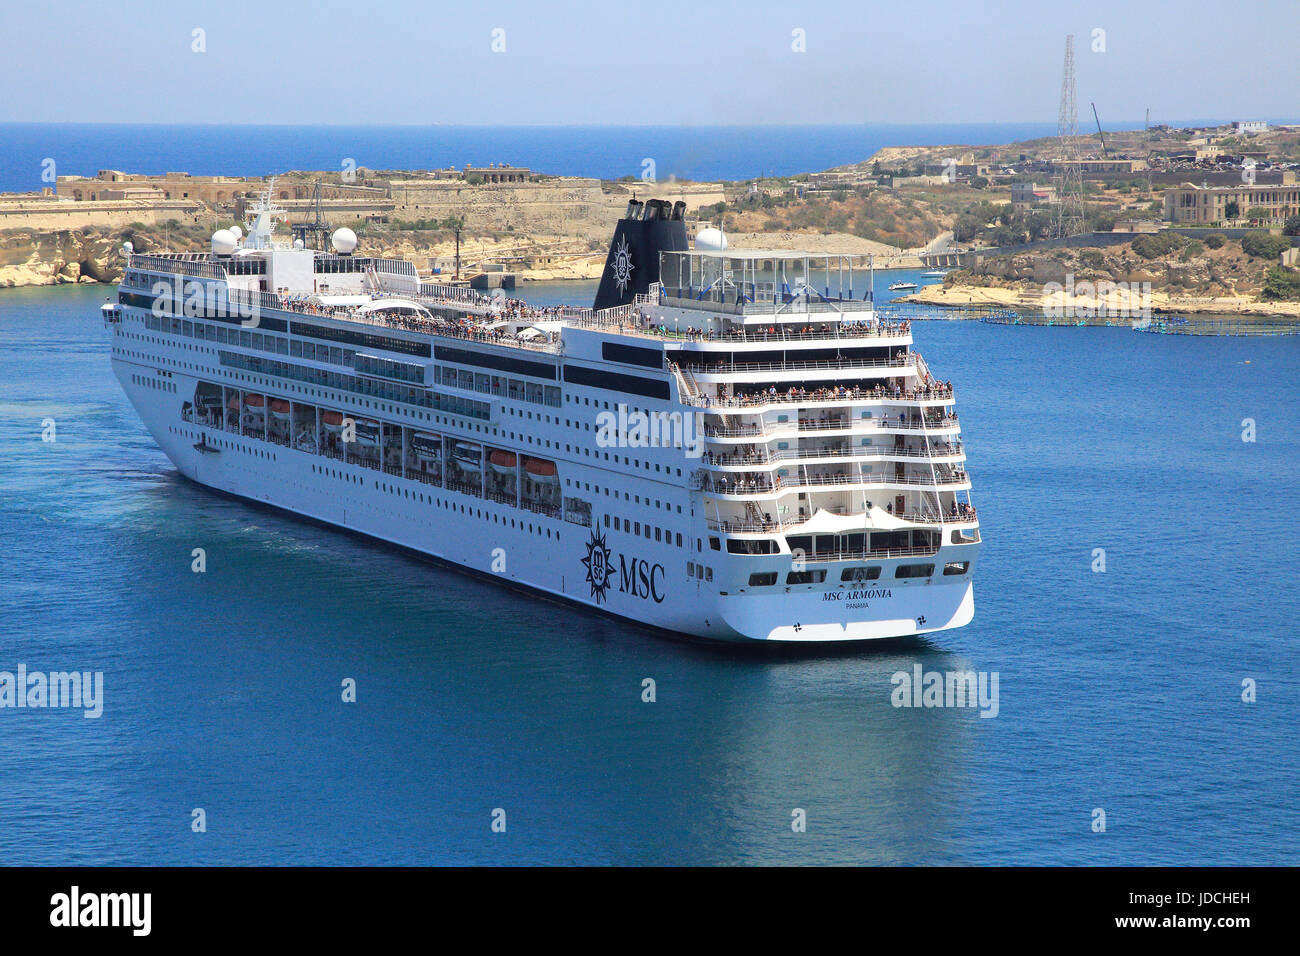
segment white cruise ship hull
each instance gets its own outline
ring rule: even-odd
[[[515,507],[437,487],[182,419],[183,396],[192,395],[199,379],[172,372],[173,394],[137,382],[155,375],[154,367],[114,358],[114,372],[150,434],[181,474],[201,485],[395,545],[514,588],[591,609],[649,627],[705,639],[730,642],[809,643],[868,641],[922,634],[965,625],[973,616],[972,586],[967,576],[951,584],[938,577],[912,581],[892,579],[894,561],[871,561],[884,569],[880,580],[851,585],[796,585],[764,594],[746,590],[723,594],[717,585],[687,575],[681,549],[610,529],[587,527],[539,514],[522,514]],[[603,537],[611,568],[604,588],[593,587],[586,565],[596,532]],[[763,570],[765,558],[749,558],[745,570]],[[944,550],[928,560],[943,564]],[[959,556],[970,561],[968,545]]]

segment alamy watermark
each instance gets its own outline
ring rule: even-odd
[[[981,718],[995,718],[999,712],[999,672],[951,671],[924,671],[918,662],[911,671],[898,671],[892,675],[891,682],[894,686],[891,696],[891,702],[895,708],[979,708]]]
[[[26,664],[18,664],[16,672],[0,671],[0,709],[81,708],[85,718],[93,719],[102,716],[104,701],[103,693],[104,677],[103,672],[55,671],[50,672],[28,671]]]
[[[1151,282],[1077,281],[1072,273],[1067,275],[1064,283],[1048,282],[1043,285],[1043,315],[1052,319],[1111,317],[1133,319],[1151,319]]]
[[[602,411],[596,415],[596,443],[603,448],[642,448],[655,447],[684,449],[688,458],[702,458],[704,444],[700,422],[701,416],[697,413],[667,412],[647,412],[629,409],[626,404],[618,404],[615,409]]]
[[[175,316],[194,318],[219,317],[225,316],[238,318],[242,327],[255,328],[260,325],[260,294],[255,291],[237,291],[233,297],[226,288],[215,283],[206,283],[174,276],[171,280],[157,280],[152,284],[151,291],[154,298],[151,310],[155,318],[169,318]]]

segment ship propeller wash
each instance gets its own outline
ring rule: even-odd
[[[881,322],[874,312],[869,257],[728,249],[723,241],[688,243],[682,204],[634,201],[617,225],[594,308],[538,307],[422,279],[410,262],[363,255],[349,229],[334,230],[327,251],[273,238],[276,216],[268,189],[245,233],[220,229],[206,254],[137,254],[130,247],[116,302],[104,306],[114,371],[149,432],[184,476],[206,486],[374,537],[511,586],[677,633],[724,641],[825,642],[890,638],[962,626],[973,617],[972,575],[981,541],[951,387],[935,378],[915,349],[910,324]]]

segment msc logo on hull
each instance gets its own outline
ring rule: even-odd
[[[591,589],[591,595],[599,605],[606,600],[610,587],[616,587],[618,591],[642,599],[662,603],[665,598],[663,579],[665,571],[663,565],[633,556],[618,554],[617,567],[610,549],[602,532],[594,529],[586,545],[587,555],[581,562],[586,568],[586,580]]]

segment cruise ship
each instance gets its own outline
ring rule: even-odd
[[[509,586],[665,631],[716,641],[817,643],[895,638],[962,626],[973,617],[972,578],[981,541],[951,384],[938,379],[914,347],[910,323],[883,322],[874,312],[869,257],[729,249],[719,229],[705,229],[689,243],[682,203],[632,201],[616,228],[593,308],[531,308],[520,301],[421,278],[411,262],[363,255],[354,232],[341,228],[313,243],[275,238],[282,216],[267,189],[245,226],[215,232],[209,253],[139,253],[124,244],[125,268],[116,299],[103,306],[114,372],[149,432],[182,475],[202,485],[363,534]]]

